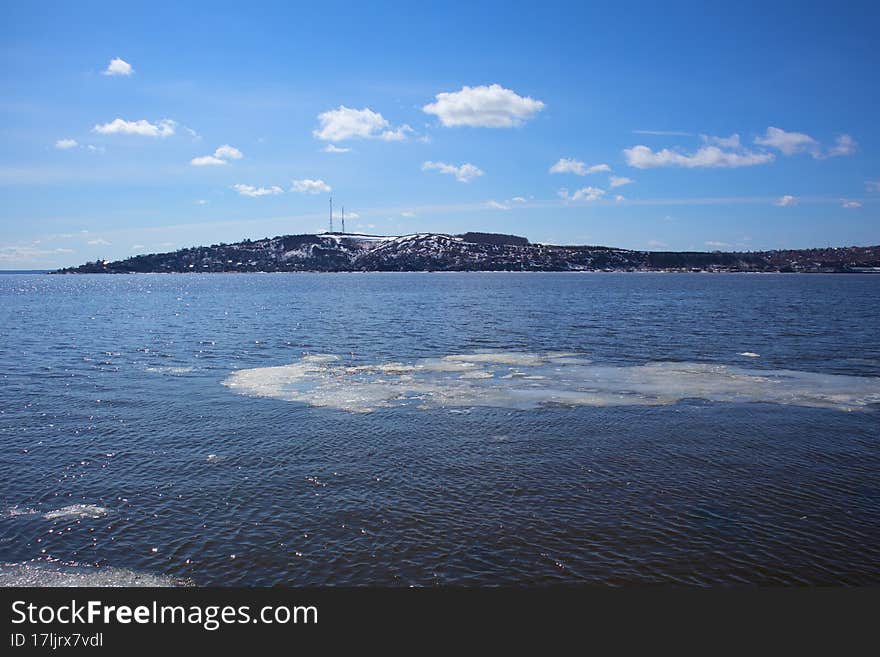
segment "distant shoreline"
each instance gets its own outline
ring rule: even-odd
[[[162,271],[128,272],[107,272],[116,275],[259,275],[316,274],[445,274],[520,274],[527,275],[556,274],[582,275],[591,274],[599,275],[620,274],[679,274],[754,275],[867,275],[871,276],[880,274],[880,268],[876,271],[858,271],[854,270],[838,271],[797,271],[757,270],[753,271],[685,270],[644,270],[559,270],[549,271],[527,270],[413,270],[391,271],[341,270],[335,271],[309,270],[281,271],[196,271],[184,272]],[[0,275],[55,275],[75,272],[60,272],[56,270],[0,270]],[[94,272],[90,275],[105,276],[105,272]],[[80,276],[89,274],[76,272]]]
[[[172,252],[140,255],[117,261],[101,260],[59,270],[53,273],[95,274],[140,273],[358,272],[520,271],[539,272],[684,272],[739,273],[743,272],[880,273],[880,246],[741,252],[713,252],[640,251],[603,246],[534,244],[522,236],[477,232],[460,234],[422,233],[400,236],[381,236],[341,233],[287,235],[235,243],[193,247]]]

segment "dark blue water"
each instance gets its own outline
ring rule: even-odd
[[[6,584],[26,573],[34,582],[51,572],[140,573],[206,585],[646,584],[879,584],[880,572],[880,415],[876,404],[859,404],[880,378],[880,277],[847,275],[477,274],[379,274],[56,276],[0,276],[0,557]],[[470,381],[466,400],[449,404],[388,403],[368,413],[250,394],[222,385],[234,371],[298,363],[304,354],[335,354],[346,368],[477,353],[517,355],[567,351],[605,367],[680,364],[707,369],[698,381],[669,375],[676,402],[595,405],[550,403],[527,409],[512,403],[479,404],[481,380]],[[781,370],[819,375],[797,381],[795,395],[767,403],[747,386],[734,401],[719,401],[714,377],[724,392],[744,369],[773,376]],[[843,397],[810,397],[824,384],[841,387]],[[367,390],[387,381],[372,373]],[[534,385],[554,386],[552,372]],[[492,380],[507,386],[499,368]]]

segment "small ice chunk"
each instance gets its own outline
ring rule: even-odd
[[[106,508],[92,504],[74,504],[44,513],[43,517],[50,520],[61,519],[98,518],[105,516],[109,512]]]

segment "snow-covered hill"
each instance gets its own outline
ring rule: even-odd
[[[637,251],[598,246],[558,246],[530,243],[523,237],[485,233],[466,233],[462,235],[423,233],[400,236],[379,236],[359,234],[320,233],[281,236],[253,241],[190,248],[168,253],[141,255],[114,262],[103,260],[59,271],[66,273],[315,271],[585,271],[608,270],[809,271],[848,271],[854,268],[880,267],[880,247],[857,247],[741,253],[703,252],[657,252]]]

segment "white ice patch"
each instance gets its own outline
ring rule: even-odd
[[[460,375],[460,378],[465,379],[486,379],[493,378],[494,374],[490,372],[479,370],[472,371],[466,372]]]
[[[43,518],[51,520],[62,519],[100,518],[108,514],[108,509],[92,504],[74,504],[44,513]]]
[[[364,414],[382,408],[415,405],[420,408],[483,406],[511,408],[533,408],[556,405],[583,406],[668,405],[690,398],[721,402],[758,402],[859,411],[872,404],[880,404],[880,377],[865,377],[782,370],[755,370],[719,364],[679,362],[660,362],[628,366],[596,365],[587,360],[564,354],[488,352],[418,360],[410,364],[392,362],[366,366],[348,366],[334,356],[308,356],[290,365],[239,370],[228,376],[222,383],[240,394],[272,398]]]
[[[10,518],[22,516],[35,515],[39,513],[37,510],[29,507],[23,507],[16,504],[5,509],[0,513],[0,517],[6,518]]]
[[[163,374],[173,376],[185,375],[194,371],[194,367],[147,367],[145,370],[146,372]]]
[[[546,364],[547,360],[554,357],[550,355],[541,356],[537,354],[523,353],[497,352],[479,353],[446,356],[443,360],[455,362],[478,363],[504,364],[514,366],[536,366]],[[567,356],[571,354],[564,354]]]
[[[188,582],[170,576],[141,573],[125,569],[109,567],[92,567],[55,564],[23,563],[0,564],[0,587],[167,587],[184,585]]]

